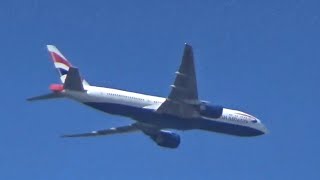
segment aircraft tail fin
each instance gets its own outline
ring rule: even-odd
[[[54,63],[55,68],[58,70],[60,77],[61,82],[64,83],[65,83],[68,72],[71,67],[75,68],[74,67],[60,51],[53,45],[47,45],[47,48],[51,56]],[[89,85],[85,80],[81,78],[82,84],[85,85]]]

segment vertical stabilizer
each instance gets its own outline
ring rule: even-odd
[[[74,67],[60,51],[53,45],[47,45],[47,48],[51,56],[54,63],[55,68],[58,70],[61,82],[64,83],[65,83],[67,74],[68,74],[70,68],[73,67]],[[80,80],[82,81],[83,85],[89,85],[84,79]],[[78,72],[78,69],[77,70]]]

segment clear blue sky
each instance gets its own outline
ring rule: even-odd
[[[320,73],[320,5],[319,1],[285,0],[263,1],[215,0],[191,1],[149,1],[145,0],[129,1],[46,1],[42,0],[22,1],[0,1],[1,100],[0,151],[0,179],[78,179],[239,179],[319,179],[320,151],[319,131]],[[49,83],[57,83],[59,79],[45,48],[45,44],[55,44],[71,62],[79,67],[83,75],[91,84],[119,88],[143,93],[166,96],[180,62],[184,42],[193,44],[196,61],[199,93],[201,98],[227,107],[239,109],[250,113],[260,118],[270,130],[270,134],[254,138],[242,138],[200,131],[180,132],[182,143],[178,150],[170,150],[158,147],[146,137],[139,133],[127,135],[86,139],[62,139],[58,136],[65,133],[82,132],[128,124],[131,120],[104,114],[68,100],[60,100],[32,103],[25,102],[26,97],[48,92]]]

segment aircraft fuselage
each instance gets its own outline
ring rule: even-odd
[[[138,122],[156,126],[162,129],[169,129],[188,130],[197,129],[233,135],[240,136],[256,136],[265,134],[267,130],[259,120],[253,116],[237,110],[234,110],[215,105],[210,105],[207,103],[200,104],[199,116],[191,118],[183,118],[157,112],[156,110],[166,99],[162,97],[153,96],[115,89],[91,86],[85,86],[86,91],[81,92],[77,91],[64,90],[60,92],[65,96],[82,103],[93,108],[110,114],[128,117]]]

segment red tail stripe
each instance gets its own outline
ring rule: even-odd
[[[67,61],[61,57],[57,54],[53,52],[50,52],[51,55],[54,61],[55,62],[59,62],[68,66],[69,67],[73,66]]]

